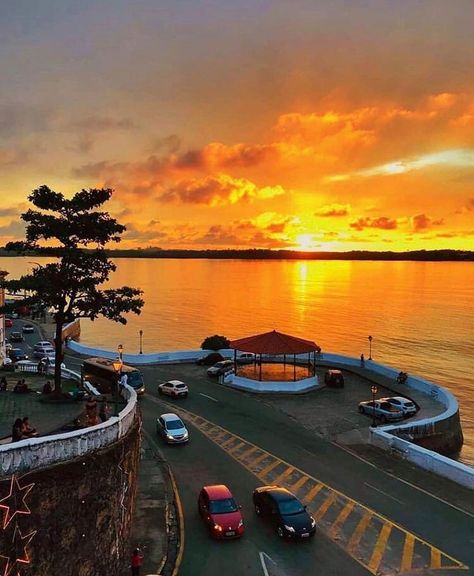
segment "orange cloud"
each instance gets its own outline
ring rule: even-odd
[[[393,230],[397,228],[397,220],[383,216],[375,218],[367,217],[362,217],[350,223],[350,227],[359,230],[363,230],[366,228],[375,228],[387,230]]]
[[[323,206],[314,213],[315,216],[326,217],[340,217],[348,215],[350,213],[351,207],[349,204],[342,205],[340,204],[331,204]]]
[[[438,226],[444,224],[444,219],[433,219],[425,214],[418,214],[412,218],[412,224],[414,232],[419,232],[424,231],[434,226]]]

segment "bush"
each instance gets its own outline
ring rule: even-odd
[[[226,337],[218,335],[208,336],[201,344],[201,349],[217,350],[221,349],[225,349],[229,347],[230,341]]]

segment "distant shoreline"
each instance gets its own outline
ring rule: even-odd
[[[292,250],[268,250],[264,249],[230,250],[168,250],[156,248],[148,248],[146,249],[115,249],[107,251],[108,256],[112,258],[191,259],[231,259],[254,260],[333,260],[376,261],[441,261],[474,262],[474,251],[452,250],[448,249],[440,250],[422,250],[401,252],[383,251],[316,252],[307,252]],[[33,256],[56,256],[60,253],[54,249],[49,249],[21,254],[0,248],[0,257]]]

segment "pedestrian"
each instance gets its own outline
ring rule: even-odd
[[[19,418],[17,418],[14,423],[12,429],[12,442],[20,441],[20,440],[24,439],[24,437],[22,431],[22,427],[23,421]]]
[[[107,404],[105,400],[103,400],[100,407],[99,413],[99,417],[102,423],[108,420],[108,408]]]
[[[50,383],[49,379],[44,385],[42,390],[42,394],[50,394],[52,391],[51,381]]]
[[[5,391],[7,390],[8,384],[6,379],[5,376],[2,376],[1,380],[0,378],[0,392]]]
[[[139,548],[135,548],[132,554],[131,561],[131,572],[132,576],[139,576],[140,574],[140,569],[143,562],[143,560],[144,556],[142,552]]]
[[[361,368],[362,367],[366,366],[365,365],[365,358],[363,352],[360,357]]]
[[[29,437],[36,436],[37,434],[36,429],[34,428],[30,425],[28,416],[25,416],[22,420],[22,433],[23,437]]]

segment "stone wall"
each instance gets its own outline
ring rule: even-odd
[[[24,474],[0,478],[0,514],[4,514],[0,529],[0,573],[28,576],[95,576],[121,575],[128,572],[130,550],[128,542],[137,486],[136,481],[140,455],[140,418],[138,412],[128,434],[108,447],[64,463]]]

